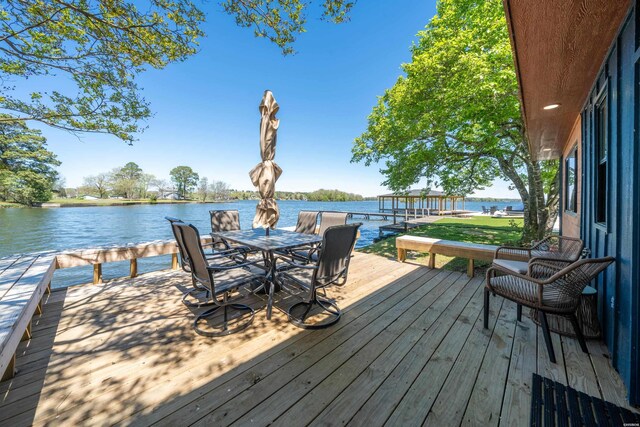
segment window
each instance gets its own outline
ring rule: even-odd
[[[577,185],[576,181],[577,169],[576,167],[577,163],[577,148],[575,146],[568,156],[565,161],[565,211],[577,213]]]
[[[594,173],[595,183],[595,221],[598,223],[607,223],[607,168],[608,136],[608,116],[607,97],[605,94],[597,104],[595,110],[595,127],[594,131],[595,139],[595,169]]]

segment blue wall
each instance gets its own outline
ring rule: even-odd
[[[640,330],[640,272],[640,151],[637,132],[640,112],[638,87],[640,71],[640,34],[636,34],[637,22],[636,5],[622,26],[588,98],[582,113],[582,171],[582,215],[581,234],[594,258],[609,255],[616,257],[616,263],[599,277],[597,285],[599,296],[599,313],[606,343],[612,354],[612,363],[620,373],[629,392],[630,403],[640,405],[640,379],[638,349]],[[607,196],[606,224],[596,223],[596,167],[597,163],[596,104],[606,96],[608,111],[607,129],[608,133],[607,178],[606,192]]]

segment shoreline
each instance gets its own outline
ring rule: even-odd
[[[101,199],[101,201],[86,201],[78,200],[62,202],[58,201],[38,203],[31,206],[27,206],[15,204],[4,205],[0,204],[0,209],[17,208],[28,208],[45,209],[87,207],[120,207],[144,205],[162,205],[185,204],[213,204],[236,203],[246,201],[252,201],[256,202],[260,199],[245,199],[247,200],[234,199],[219,201],[204,201],[206,202],[191,200],[164,200],[160,201],[138,200],[117,200]],[[331,203],[352,202],[354,201],[317,201],[323,203],[327,202]],[[292,201],[290,200],[278,200],[278,203]]]
[[[44,208],[48,209],[53,208],[86,207],[111,207],[115,206],[119,207],[145,205],[159,205],[182,204],[206,204],[229,203],[236,202],[231,200],[227,201],[207,201],[207,202],[184,200],[151,201],[137,200],[133,200],[129,201],[125,200],[117,200],[112,202],[100,202],[96,203],[91,201],[86,202],[82,201],[66,202],[61,203],[59,202],[47,202],[35,204],[32,206],[21,206],[28,208]]]

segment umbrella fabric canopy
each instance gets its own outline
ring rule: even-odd
[[[260,147],[262,162],[255,166],[249,173],[253,185],[257,187],[261,197],[261,199],[256,208],[256,214],[253,221],[253,228],[261,227],[266,229],[271,228],[275,228],[279,218],[279,211],[278,206],[274,198],[275,190],[275,183],[283,171],[274,161],[277,136],[277,130],[279,126],[279,121],[275,116],[279,109],[279,107],[271,91],[267,90],[265,92],[259,108],[261,114],[260,131]]]

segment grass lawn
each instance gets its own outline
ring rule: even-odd
[[[0,208],[15,208],[24,207],[24,206],[17,203],[8,202],[0,201]]]
[[[523,219],[480,217],[473,217],[471,218],[445,218],[398,235],[387,238],[359,250],[366,253],[370,253],[396,259],[397,253],[395,242],[395,237],[404,234],[459,241],[497,245],[518,245],[521,235]],[[466,272],[467,259],[448,257],[439,254],[436,258],[436,267],[457,271]],[[413,251],[409,251],[406,260],[427,265],[428,258],[427,254]],[[476,267],[487,267],[490,263],[476,260]]]

